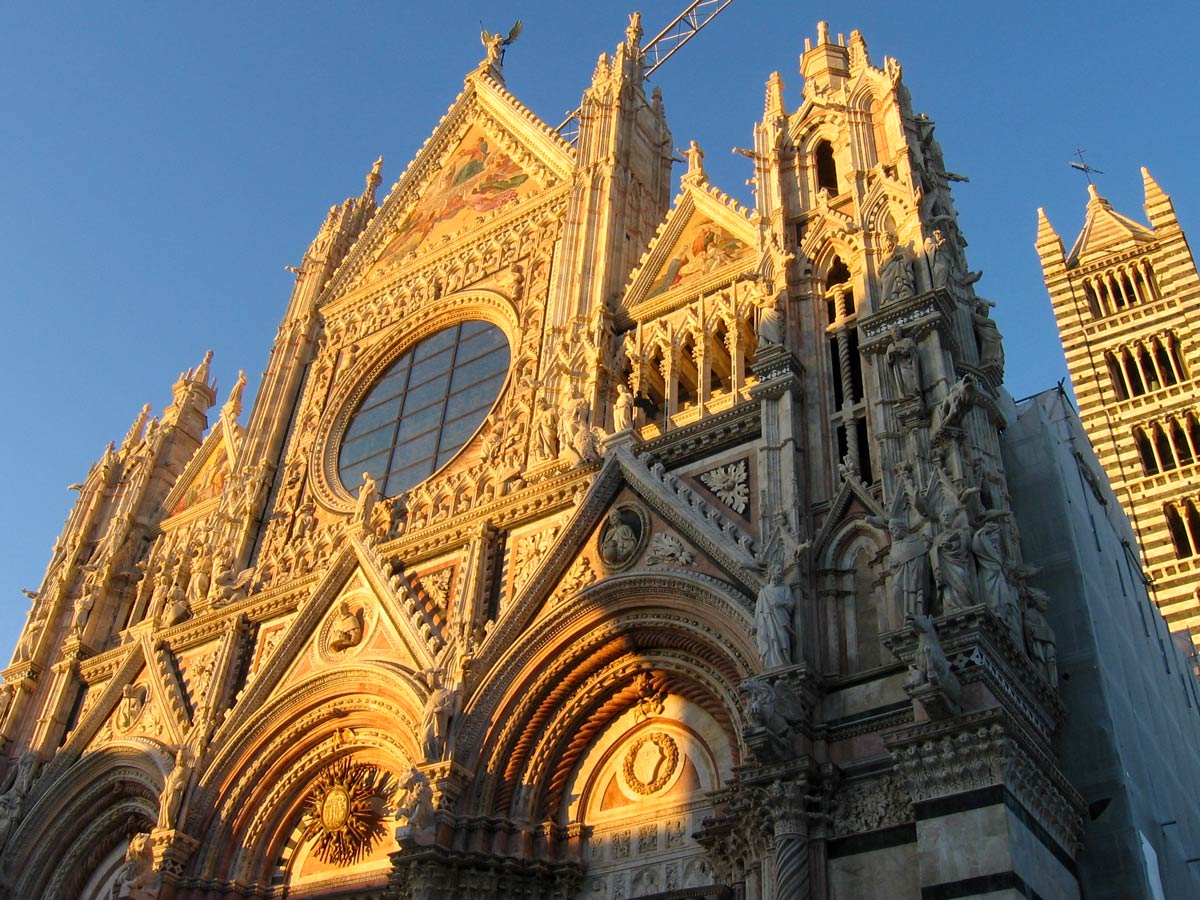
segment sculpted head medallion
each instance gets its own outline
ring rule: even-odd
[[[644,547],[649,529],[648,515],[641,507],[633,504],[621,504],[610,509],[600,530],[598,541],[598,554],[604,568],[610,572],[619,572],[631,567]]]

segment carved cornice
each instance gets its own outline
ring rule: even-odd
[[[1052,734],[1066,712],[1061,699],[1040,670],[1034,666],[1024,649],[1017,644],[1009,628],[988,607],[981,605],[934,619],[939,641],[953,672],[964,685],[977,682],[984,684],[1005,709],[1017,716],[1047,747]],[[881,634],[881,642],[901,661],[910,666],[916,652],[917,638],[913,629],[903,628]]]
[[[576,860],[556,860],[552,858],[524,859],[507,852],[489,854],[476,851],[454,850],[439,846],[421,846],[415,842],[401,841],[401,852],[392,855],[393,867],[389,884],[394,897],[470,896],[479,900],[506,900],[517,896],[526,900],[565,900],[576,895],[583,878],[583,866]],[[539,846],[542,842],[535,839],[529,842]]]
[[[859,327],[863,337],[860,348],[863,354],[876,354],[884,352],[891,340],[891,329],[901,327],[906,336],[916,341],[935,330],[940,334],[944,347],[951,350],[957,358],[961,352],[953,323],[957,314],[957,307],[953,298],[943,288],[919,294],[911,298],[886,304],[877,312],[859,318]]]
[[[755,400],[741,403],[720,413],[707,415],[697,422],[672,430],[658,437],[646,441],[637,446],[634,452],[640,457],[652,456],[671,466],[681,465],[719,452],[729,447],[746,443],[755,439],[761,431],[760,405]]]
[[[1082,845],[1082,815],[1087,805],[1057,767],[1051,755],[1034,741],[1029,733],[1003,711],[995,708],[940,721],[931,721],[885,735],[884,741],[892,755],[897,774],[907,785],[913,801],[917,803],[1000,785],[1004,787],[1032,814],[1070,856]]]

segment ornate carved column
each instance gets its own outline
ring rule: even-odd
[[[795,898],[799,900],[809,897],[809,856],[807,815],[805,809],[805,785],[801,783],[774,782],[768,785],[763,792],[766,809],[771,819],[774,836],[774,885],[776,898]]]

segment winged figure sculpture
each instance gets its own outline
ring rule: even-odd
[[[481,41],[486,49],[487,53],[485,65],[499,64],[503,58],[503,48],[513,43],[519,35],[523,27],[523,20],[517,20],[506,36],[499,33],[492,33],[481,26]]]

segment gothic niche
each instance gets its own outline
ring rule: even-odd
[[[313,854],[323,862],[340,867],[351,865],[362,860],[386,833],[384,821],[388,799],[396,792],[395,778],[373,765],[344,759],[320,773],[308,800],[302,839],[314,841]]]

